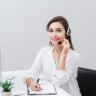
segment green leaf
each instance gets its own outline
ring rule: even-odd
[[[3,90],[8,92],[9,91],[13,88],[14,83],[10,82],[12,81],[7,80],[3,82],[0,82],[0,86],[1,86]]]

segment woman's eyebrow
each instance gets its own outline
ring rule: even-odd
[[[56,28],[56,30],[62,30],[62,28]]]
[[[57,28],[54,30],[62,30],[64,28]],[[49,31],[53,31],[53,28],[49,28]]]
[[[49,28],[49,30],[54,30],[51,28]]]

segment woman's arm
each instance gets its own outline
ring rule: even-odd
[[[65,38],[62,44],[62,48],[60,56],[60,59],[58,63],[57,68],[59,70],[64,70],[65,69],[66,59],[68,52],[70,48],[70,45],[68,40],[66,39]]]
[[[39,84],[37,84],[36,80],[41,72],[42,68],[42,61],[44,51],[43,53],[43,51],[45,50],[41,49],[37,55],[37,56],[32,66],[26,76],[26,81],[27,85],[31,87],[33,91],[34,90],[39,90],[41,89]],[[38,88],[39,88],[40,89],[38,89]]]
[[[65,83],[69,81],[72,76],[74,77],[72,78],[76,78],[77,75],[78,65],[80,57],[79,53],[78,55],[73,56],[75,55],[70,56],[69,60],[66,62],[67,67],[66,65],[65,69],[59,70],[61,69],[58,70],[57,68],[53,74],[52,81],[53,79],[54,84],[57,84],[55,85],[60,86]]]
[[[29,70],[28,75],[27,73],[27,77],[32,77],[33,80],[36,80],[41,72],[42,70],[42,63],[43,55],[44,51],[43,53],[44,49],[42,48],[37,55],[34,62]]]
[[[59,63],[57,66],[57,70],[65,70],[65,67],[67,54],[62,54],[61,52]]]

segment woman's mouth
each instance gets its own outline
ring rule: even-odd
[[[51,42],[54,44],[56,44],[61,40],[58,38],[51,38]]]
[[[51,40],[55,42],[59,40],[58,38],[52,38]]]

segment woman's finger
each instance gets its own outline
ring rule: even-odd
[[[37,91],[43,90],[42,89],[41,87],[40,84],[36,84],[35,87]]]
[[[64,43],[69,44],[69,42],[66,38],[64,41]]]

